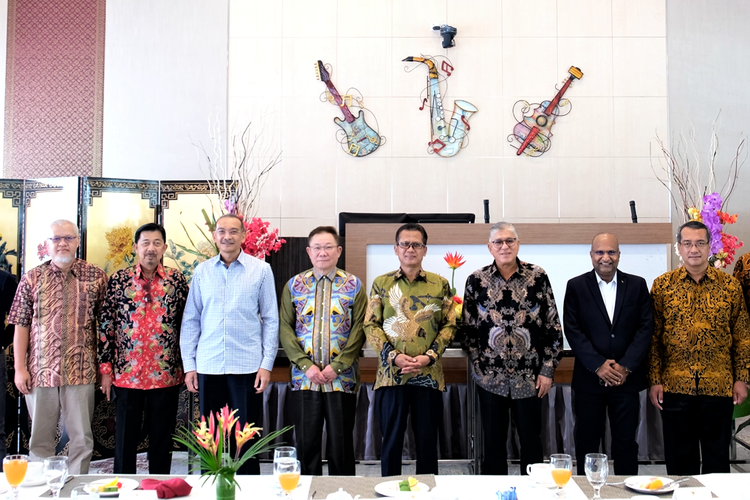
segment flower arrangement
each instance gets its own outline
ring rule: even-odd
[[[126,226],[119,226],[104,234],[108,244],[108,252],[106,256],[107,261],[104,267],[104,271],[109,275],[120,268],[133,266],[137,256],[133,246],[135,232],[133,228]]]
[[[744,245],[737,237],[726,233],[724,226],[737,222],[737,214],[732,215],[723,211],[735,187],[741,165],[740,159],[745,145],[744,138],[739,144],[729,165],[726,180],[720,189],[716,189],[716,159],[718,155],[718,137],[717,132],[719,116],[713,123],[707,166],[702,169],[695,146],[694,132],[691,128],[689,135],[690,140],[683,136],[677,141],[674,150],[671,150],[657,137],[666,165],[662,167],[667,176],[663,178],[657,174],[657,178],[670,192],[674,205],[681,217],[682,223],[692,220],[703,222],[708,227],[711,234],[711,253],[709,257],[709,264],[717,268],[725,268],[733,262],[737,249]],[[689,154],[685,145],[688,143],[693,145]],[[680,255],[675,244],[676,254]]]
[[[235,475],[239,468],[248,460],[275,447],[271,443],[282,434],[292,429],[292,425],[270,433],[256,441],[240,456],[242,447],[261,434],[261,428],[247,423],[241,426],[235,410],[230,411],[227,405],[222,410],[210,415],[208,423],[203,415],[199,424],[192,423],[192,431],[183,428],[178,430],[174,437],[175,441],[187,447],[197,458],[199,465],[194,470],[203,469],[204,484],[209,477],[213,478],[212,483],[220,481],[217,487],[223,483],[238,486]],[[229,447],[233,433],[237,450],[232,458],[229,452]]]
[[[456,270],[465,264],[465,261],[462,255],[456,252],[452,253],[448,252],[445,256],[444,259],[452,271],[451,278],[451,289],[450,291],[453,296],[454,307],[456,314],[457,320],[462,317],[462,311],[463,303],[462,299],[456,295],[456,289],[454,284],[455,274]]]

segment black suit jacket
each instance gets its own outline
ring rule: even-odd
[[[11,274],[1,270],[0,272],[0,343],[3,350],[13,342],[14,325],[8,325],[5,328],[5,320],[13,302],[17,287],[15,277]]]
[[[644,279],[618,270],[616,300],[612,323],[607,313],[594,270],[568,280],[564,303],[564,333],[572,349],[575,359],[572,387],[575,391],[592,392],[604,392],[610,390],[637,392],[647,387],[647,364],[644,360],[649,349],[654,329],[652,301]],[[616,387],[605,387],[595,372],[608,359],[613,359],[631,371],[623,385]]]

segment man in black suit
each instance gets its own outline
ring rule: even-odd
[[[605,429],[605,413],[608,408],[612,438],[612,456],[615,460],[614,470],[617,475],[638,475],[638,447],[636,437],[640,409],[639,392],[647,387],[647,364],[643,362],[649,349],[654,327],[652,302],[644,279],[617,270],[620,254],[618,239],[610,234],[599,234],[593,239],[590,253],[594,269],[568,281],[564,303],[564,332],[575,356],[575,363],[572,384],[576,417],[575,438],[578,474],[583,476],[586,453],[598,453]]]
[[[5,348],[9,345],[13,343],[13,325],[6,325],[6,317],[10,310],[15,294],[17,288],[17,284],[14,276],[6,271],[0,270],[0,346],[2,349],[0,351],[0,465],[6,455],[6,437],[5,426],[6,398],[5,391],[7,380],[7,374]],[[2,471],[2,464],[0,467]]]

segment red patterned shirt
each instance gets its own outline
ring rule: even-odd
[[[184,379],[179,343],[180,327],[184,308],[188,293],[188,284],[182,273],[175,269],[163,267],[160,263],[152,279],[143,278],[140,265],[116,272],[109,280],[101,317],[101,331],[99,341],[99,369],[102,374],[113,374],[114,386],[142,390],[170,387],[181,384]]]
[[[29,328],[28,367],[33,387],[57,387],[71,385],[93,384],[96,380],[96,323],[106,288],[107,278],[103,270],[77,258],[68,273],[64,273],[49,261],[27,272],[21,279],[8,319],[8,323]]]

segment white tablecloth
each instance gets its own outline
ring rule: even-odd
[[[436,476],[437,490],[434,495],[427,495],[424,499],[435,499],[497,500],[495,492],[515,486],[521,500],[550,500],[554,498],[554,490],[534,486],[528,478],[519,476]],[[715,474],[694,476],[721,499],[741,500],[750,499],[750,474]],[[276,499],[279,492],[278,484],[273,476],[237,476],[241,489],[237,494],[238,500],[245,498],[262,499]],[[187,499],[211,500],[215,498],[215,489],[210,480],[205,485],[198,475],[187,476],[186,481],[194,487]],[[309,491],[311,476],[302,476],[298,487],[293,494],[292,500],[307,500],[313,492]],[[37,498],[48,490],[47,486],[20,487],[20,500],[29,500]],[[137,491],[121,494],[120,500],[152,500],[157,498],[154,491]],[[572,480],[566,487],[567,500],[587,500],[585,495]],[[0,474],[0,491],[9,489],[4,475]],[[633,496],[624,490],[622,498],[629,499]],[[92,481],[103,476],[91,475]],[[346,489],[345,479],[341,486]]]

